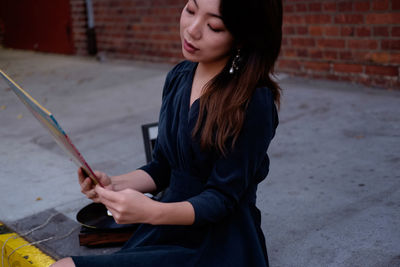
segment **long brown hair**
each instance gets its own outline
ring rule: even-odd
[[[232,51],[232,56],[222,71],[206,84],[200,99],[200,105],[199,116],[193,132],[193,137],[200,135],[200,144],[203,149],[214,148],[222,154],[226,155],[228,139],[232,149],[242,129],[245,116],[245,111],[256,87],[267,87],[272,91],[275,102],[279,108],[281,88],[272,78],[274,65],[279,54],[282,38],[282,0],[221,0],[220,10],[225,26],[234,38],[236,44]],[[239,46],[241,58],[239,68],[234,74],[230,74],[229,69],[236,54]]]

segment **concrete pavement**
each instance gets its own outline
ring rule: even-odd
[[[269,176],[259,187],[258,204],[263,216],[263,225],[272,266],[400,266],[400,122],[400,92],[388,91],[344,83],[304,79],[280,75],[281,85],[284,89],[279,128],[270,148],[271,168]],[[128,171],[145,164],[145,158],[140,124],[157,121],[161,98],[162,87],[169,65],[116,60],[99,63],[96,59],[0,49],[0,67],[42,104],[51,111],[91,165],[112,175]],[[89,249],[78,246],[75,213],[89,202],[80,192],[76,176],[76,168],[56,145],[4,82],[0,83],[0,221],[21,233],[43,223],[53,214],[58,214],[45,228],[48,233],[61,236],[71,232],[67,238],[42,243],[42,250],[55,258],[74,254],[109,253],[112,249]],[[46,230],[30,238],[36,240],[46,238]]]

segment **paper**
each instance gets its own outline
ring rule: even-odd
[[[77,165],[83,169],[86,174],[92,179],[94,183],[104,187],[94,173],[81,154],[73,144],[68,136],[64,131],[50,112],[42,106],[31,96],[2,71],[0,69],[0,76],[2,76],[10,86],[13,91],[31,112],[34,116],[49,132],[58,145],[64,150]]]

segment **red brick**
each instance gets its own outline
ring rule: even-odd
[[[307,5],[303,3],[299,3],[297,4],[296,5],[296,11],[299,12],[307,12]]]
[[[353,50],[352,53],[352,63],[370,62],[369,54],[370,54],[369,52],[364,50],[364,51]]]
[[[393,27],[392,30],[392,37],[400,37],[400,27]]]
[[[297,29],[297,34],[301,35],[305,35],[308,34],[308,28],[305,26],[298,26]]]
[[[314,12],[318,12],[322,11],[322,4],[317,2],[318,3],[309,3],[309,11]]]
[[[330,63],[324,62],[306,62],[304,65],[305,68],[307,69],[319,71],[329,71],[330,69]]]
[[[313,36],[322,36],[323,34],[323,28],[320,26],[309,26],[309,34]]]
[[[308,50],[306,49],[298,49],[297,52],[297,56],[300,57],[308,57]]]
[[[334,74],[328,74],[327,73],[326,78],[330,80],[335,80],[335,81],[339,80],[339,76]]]
[[[348,40],[348,48],[355,49],[377,49],[378,47],[378,41],[374,40]]]
[[[291,38],[291,42],[292,46],[307,46],[305,47],[315,46],[315,40],[311,38]]]
[[[373,10],[379,11],[383,11],[388,9],[389,7],[389,0],[374,0],[373,3]],[[395,1],[397,0],[393,0]]]
[[[321,39],[317,41],[317,43],[318,47],[322,47],[337,48],[345,48],[345,40],[339,39]]]
[[[278,63],[278,67],[284,69],[295,69],[297,70],[301,68],[301,65],[299,61],[297,60],[288,60],[284,59],[286,60],[279,60]]]
[[[365,2],[358,2],[354,3],[354,10],[359,12],[363,12],[371,10],[370,9],[370,3],[367,1],[363,1]]]
[[[284,13],[291,13],[295,12],[295,10],[294,5],[291,5],[288,4],[284,5]]]
[[[381,48],[387,50],[400,50],[400,40],[382,40],[381,43]]]
[[[400,53],[391,53],[390,56],[390,58],[389,62],[393,64],[396,64],[400,65]]]
[[[389,53],[385,52],[369,52],[364,55],[364,59],[370,62],[372,62],[378,64],[386,64],[390,63],[390,60],[391,56]]]
[[[398,76],[398,67],[388,66],[366,66],[366,74],[376,75],[391,76]]]
[[[331,15],[325,14],[313,14],[311,15],[305,15],[305,22],[308,24],[324,24],[331,23],[332,19]]]
[[[348,51],[342,51],[344,52],[340,52],[340,59],[343,60],[351,60],[353,59],[353,55],[352,52]]]
[[[341,36],[354,36],[354,27],[348,26],[345,26],[341,27]]]
[[[313,50],[309,50],[309,55],[310,57],[315,59],[319,59],[323,57],[322,51],[318,49],[311,49]]]
[[[400,10],[400,1],[396,0],[392,0],[392,10]]]
[[[291,35],[295,34],[295,28],[290,26],[284,26],[283,29],[283,34],[287,35]]]
[[[341,29],[337,26],[326,26],[324,31],[326,36],[339,36],[340,30]]]
[[[359,73],[363,72],[363,65],[357,64],[351,64],[335,63],[334,66],[334,71],[336,72],[353,73]]]
[[[348,12],[353,10],[353,5],[352,1],[348,1],[342,2],[344,1],[337,3],[339,13],[340,12]]]
[[[362,26],[364,27],[360,27],[356,29],[357,36],[362,37],[369,37],[371,34],[371,29],[370,27]]]
[[[304,21],[304,16],[291,14],[289,15],[285,15],[283,19],[285,25],[286,24],[304,24],[305,20]]]
[[[386,37],[389,36],[389,27],[385,26],[380,26],[378,27],[374,27],[373,32],[374,36],[382,36]],[[393,32],[392,33],[393,35]]]
[[[364,16],[360,14],[339,14],[335,16],[335,23],[346,24],[360,24],[364,22]]]
[[[338,57],[338,52],[336,51],[324,51],[323,56],[324,59],[329,60],[336,60]]]
[[[400,22],[400,13],[372,13],[370,14],[366,14],[366,23],[369,24],[399,24]]]
[[[336,3],[334,2],[330,2],[326,3],[323,3],[323,10],[329,12],[335,12],[336,10]]]
[[[296,57],[296,51],[293,49],[283,49],[283,51],[282,52],[284,57]]]

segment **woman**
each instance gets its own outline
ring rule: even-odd
[[[177,65],[168,75],[164,86],[162,106],[160,112],[158,137],[153,153],[153,161],[140,169],[120,176],[108,177],[105,173],[97,172],[99,178],[106,188],[94,187],[91,180],[78,171],[82,192],[94,201],[104,203],[113,215],[117,223],[141,223],[140,227],[120,251],[112,255],[73,257],[60,260],[56,266],[269,266],[264,237],[260,226],[261,220],[260,211],[255,207],[257,186],[268,174],[269,162],[266,152],[269,144],[275,133],[278,122],[275,104],[279,104],[280,89],[270,76],[279,53],[282,35],[282,5],[280,0],[189,0],[182,12],[180,26],[183,56],[188,60]],[[158,192],[168,188],[159,202],[144,196],[143,192]]]

